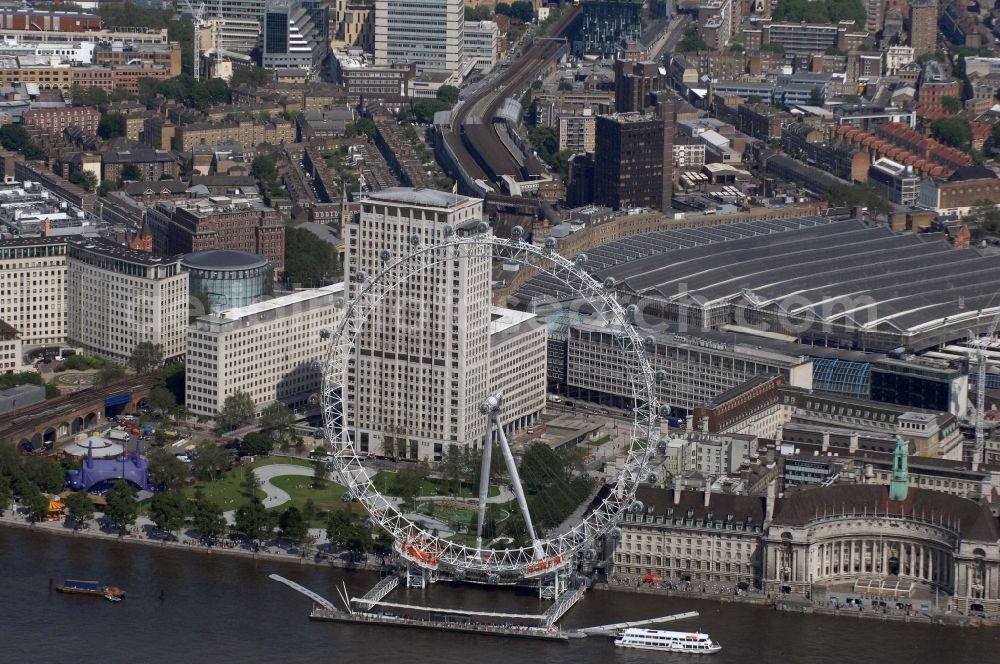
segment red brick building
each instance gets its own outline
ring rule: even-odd
[[[168,255],[214,249],[231,249],[253,253],[266,258],[272,263],[276,275],[284,270],[284,222],[278,212],[258,201],[216,196],[175,203],[162,202],[147,211],[147,221],[153,236],[153,252],[158,255]]]
[[[121,88],[132,94],[139,94],[138,80],[142,78],[151,78],[157,80],[165,80],[170,78],[170,69],[163,67],[148,67],[137,65],[117,65],[111,66],[72,67],[73,84],[82,87],[97,87],[110,92],[116,89]]]
[[[70,12],[41,11],[18,9],[5,9],[0,11],[0,28],[11,30],[78,32],[97,30],[101,29],[101,20],[99,16],[93,14]]]
[[[101,115],[97,109],[90,107],[64,107],[62,108],[43,108],[31,109],[23,113],[22,121],[25,126],[43,130],[53,135],[61,135],[64,130],[71,126],[76,126],[91,134],[96,133]]]

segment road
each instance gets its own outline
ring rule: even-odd
[[[656,61],[663,57],[667,57],[673,53],[677,45],[684,35],[686,29],[692,18],[687,15],[681,15],[673,19],[665,32],[666,37],[662,44],[658,45],[654,44],[653,49],[650,55],[652,60]]]

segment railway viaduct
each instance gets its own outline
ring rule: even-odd
[[[0,416],[0,439],[19,446],[26,445],[37,448],[48,442],[54,442],[63,437],[77,434],[104,423],[108,417],[124,413],[133,413],[148,396],[156,378],[150,375],[129,377],[106,386],[89,388],[55,398]]]

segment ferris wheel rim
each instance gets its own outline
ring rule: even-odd
[[[325,436],[334,449],[334,465],[352,497],[360,501],[376,523],[392,536],[401,555],[424,568],[444,567],[462,573],[475,572],[524,578],[562,567],[597,538],[613,529],[620,514],[635,506],[634,495],[639,483],[644,480],[656,443],[654,428],[658,410],[653,372],[643,350],[649,341],[640,339],[627,311],[615,298],[608,282],[601,284],[582,268],[580,256],[573,262],[554,251],[552,244],[540,247],[515,239],[503,239],[486,232],[473,235],[453,235],[433,244],[422,244],[417,237],[410,252],[402,257],[381,256],[385,265],[376,275],[356,274],[361,284],[353,299],[337,301],[345,313],[332,335],[324,372],[321,398]],[[632,427],[624,464],[598,506],[586,512],[579,522],[563,532],[540,539],[545,558],[539,560],[537,547],[531,545],[502,549],[456,543],[426,531],[387,500],[372,483],[352,438],[343,405],[347,401],[346,368],[361,330],[384,297],[418,273],[442,262],[470,256],[490,260],[498,254],[525,267],[531,266],[562,281],[576,297],[581,297],[590,305],[599,299],[602,313],[611,315],[612,330],[617,331],[622,350],[638,361],[638,372],[628,372],[633,404]],[[412,262],[417,265],[401,275],[397,274]],[[338,423],[338,406],[344,421]],[[480,254],[461,253],[478,249]],[[644,430],[646,435],[640,440],[638,434]]]

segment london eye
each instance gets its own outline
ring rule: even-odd
[[[406,562],[433,573],[494,584],[517,583],[566,570],[579,558],[594,559],[596,541],[613,529],[621,513],[645,509],[634,499],[638,484],[650,478],[649,463],[657,444],[657,420],[663,416],[655,400],[655,382],[667,378],[652,371],[645,353],[651,339],[643,339],[634,326],[635,307],[624,307],[614,298],[614,280],[599,281],[588,273],[585,253],[571,260],[558,254],[553,238],[540,247],[524,240],[521,228],[515,228],[510,239],[495,237],[483,221],[472,232],[462,233],[447,225],[440,239],[429,243],[415,233],[410,239],[406,254],[394,255],[387,249],[380,251],[381,269],[373,274],[351,273],[352,295],[336,302],[342,313],[339,325],[325,333],[330,339],[321,398],[326,439],[332,450],[332,465],[350,497],[363,505],[371,521],[391,536],[394,549]],[[407,283],[437,265],[458,261],[485,262],[535,270],[556,278],[586,306],[592,320],[602,321],[626,359],[620,371],[632,397],[623,447],[612,476],[558,526],[539,527],[537,497],[528,494],[503,422],[505,403],[503,391],[485,393],[479,405],[483,436],[479,457],[479,486],[466,497],[468,522],[461,536],[431,527],[387,492],[387,483],[372,466],[372,455],[359,447],[359,434],[351,415],[352,399],[377,399],[378,395],[354,393],[348,375],[364,351],[365,330],[377,321],[381,307],[405,293]],[[510,498],[502,515],[519,523],[521,537],[498,537],[490,528],[497,498],[489,495],[496,477]]]

